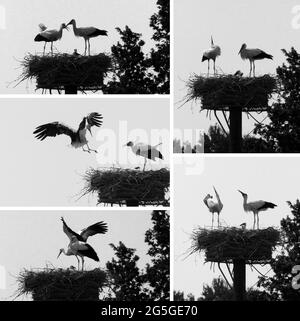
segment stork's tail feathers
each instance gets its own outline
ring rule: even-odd
[[[164,158],[160,151],[158,153],[158,158],[164,160]]]
[[[214,45],[213,38],[211,35],[211,45],[213,46]]]
[[[273,203],[269,202],[266,202],[265,205],[265,207],[269,208],[273,208],[278,206],[277,205]]]
[[[34,39],[34,41],[39,42],[43,41],[47,41],[49,39],[47,39],[41,35],[39,33]]]
[[[202,62],[208,60],[208,58],[207,57],[203,55],[202,60]]]

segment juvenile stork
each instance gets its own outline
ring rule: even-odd
[[[254,216],[253,230],[254,228],[255,230],[255,222],[258,230],[259,228],[259,212],[264,211],[268,209],[272,209],[278,205],[265,201],[261,200],[252,202],[247,202],[248,198],[248,195],[239,190],[238,191],[242,194],[243,200],[243,207],[245,212],[252,212]]]
[[[77,27],[75,19],[73,19],[66,25],[72,25],[73,27],[74,34],[76,37],[80,37],[84,38],[85,44],[85,50],[84,55],[86,55],[87,47],[88,44],[88,55],[90,55],[90,38],[93,38],[101,35],[102,36],[107,36],[107,31],[105,30],[101,30],[94,27],[81,27],[79,28]]]
[[[155,162],[156,158],[161,159],[163,160],[164,158],[160,151],[156,148],[162,143],[156,144],[158,145],[152,146],[147,144],[141,143],[135,143],[135,144],[131,141],[128,142],[128,143],[123,146],[125,146],[130,147],[135,155],[144,157],[145,160],[143,170],[144,172],[147,160],[148,159],[149,159]]]
[[[66,223],[63,217],[61,219],[63,223],[63,229],[64,233],[69,237],[70,242],[67,249],[61,248],[57,257],[58,258],[63,252],[66,256],[70,256],[74,255],[78,262],[78,271],[80,268],[80,264],[78,256],[81,258],[82,264],[82,272],[84,268],[84,257],[87,257],[99,262],[98,256],[94,249],[86,242],[88,237],[92,236],[96,234],[104,234],[108,231],[107,224],[102,221],[94,224],[82,230],[77,233],[72,230]]]
[[[202,58],[202,62],[207,60],[208,62],[208,74],[209,76],[210,66],[210,60],[213,60],[214,68],[214,75],[216,74],[215,63],[216,58],[221,55],[221,49],[219,46],[215,45],[214,44],[212,36],[211,39],[211,45],[210,49],[206,50],[203,54]]]
[[[212,196],[209,194],[207,194],[207,195],[203,200],[209,211],[210,212],[212,213],[212,227],[213,229],[214,221],[214,213],[217,213],[218,215],[218,227],[220,227],[219,217],[221,210],[222,212],[223,205],[220,199],[219,195],[216,190],[213,186],[216,198],[216,201],[213,200],[213,196]]]
[[[246,44],[244,43],[241,48],[239,52],[240,55],[243,60],[248,59],[250,63],[250,71],[249,75],[251,78],[251,73],[253,69],[253,75],[255,78],[255,62],[256,60],[269,59],[273,59],[273,56],[267,53],[260,49],[248,49]]]
[[[44,47],[43,54],[45,54],[45,51],[47,42],[50,42],[51,44],[51,52],[53,55],[53,42],[61,39],[62,38],[63,30],[63,29],[67,29],[68,30],[67,26],[63,23],[57,31],[56,29],[48,30],[47,27],[43,24],[39,24],[40,32],[34,39],[34,41],[39,42],[45,42]]]
[[[102,115],[96,112],[92,112],[82,119],[77,130],[75,130],[59,122],[53,122],[38,126],[33,133],[37,139],[43,141],[47,137],[54,137],[63,134],[69,136],[71,139],[71,145],[75,148],[79,148],[81,147],[84,152],[89,152],[94,151],[93,152],[97,153],[97,151],[90,148],[88,144],[88,139],[87,141],[86,135],[87,129],[92,136],[91,126],[92,128],[93,126],[100,127],[102,124],[102,119],[103,119]],[[85,144],[88,149],[84,149]]]

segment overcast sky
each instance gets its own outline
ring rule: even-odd
[[[175,258],[174,269],[174,289],[183,291],[187,294],[192,293],[198,298],[202,292],[203,284],[211,284],[212,279],[221,275],[216,264],[214,273],[209,263],[204,264],[204,255],[194,254],[186,258],[188,250],[191,245],[190,235],[197,226],[211,228],[211,215],[202,199],[209,193],[215,197],[213,189],[213,184],[219,194],[224,207],[220,215],[221,226],[237,226],[246,221],[248,229],[253,227],[253,214],[243,212],[243,199],[238,189],[248,194],[249,201],[264,200],[277,204],[276,208],[260,213],[260,228],[275,227],[280,227],[280,220],[291,213],[286,202],[290,200],[293,204],[300,195],[296,182],[300,180],[299,165],[299,157],[230,157],[199,157],[189,158],[189,164],[179,163],[180,158],[176,156],[177,164],[174,169],[174,182],[175,186],[174,195],[175,202],[174,235],[174,254]],[[257,280],[257,273],[252,271],[247,267],[247,287],[255,284]],[[269,266],[264,267],[256,266],[262,273],[269,270]]]
[[[27,53],[33,54],[43,52],[43,42],[34,42],[34,38],[39,32],[38,23],[44,23],[49,29],[56,29],[63,23],[67,23],[72,19],[76,19],[78,27],[85,27],[92,26],[108,31],[108,37],[100,37],[91,40],[91,53],[109,52],[112,45],[117,43],[120,39],[119,35],[115,29],[117,27],[123,29],[127,25],[135,32],[143,34],[142,38],[147,42],[143,49],[148,53],[153,44],[151,38],[153,34],[153,30],[149,25],[151,15],[157,11],[156,0],[112,0],[108,1],[102,0],[62,0],[58,1],[44,0],[30,0],[26,1],[10,0],[2,0],[0,4],[0,12],[5,12],[5,20],[3,23],[3,15],[0,14],[0,40],[2,46],[0,64],[0,94],[34,93],[34,83],[25,82],[14,88],[13,84],[9,85],[9,83],[16,80],[21,73],[20,62]],[[64,30],[62,39],[54,44],[55,48],[60,52],[67,52],[72,53],[75,47],[79,53],[84,53],[84,39],[74,37],[72,28],[71,27],[69,32]]]
[[[77,232],[86,227],[99,221],[103,221],[107,223],[108,227],[108,232],[103,235],[96,235],[88,239],[88,243],[93,247],[99,256],[100,262],[96,262],[87,258],[85,261],[85,267],[87,271],[98,267],[105,268],[105,263],[111,260],[115,253],[109,245],[111,243],[117,246],[120,240],[128,247],[136,249],[136,253],[140,258],[138,266],[143,269],[150,260],[147,255],[148,245],[144,242],[145,236],[145,232],[152,227],[151,215],[151,211],[126,211],[121,211],[49,211],[18,211],[2,212],[0,218],[1,222],[0,227],[0,241],[1,273],[5,270],[6,284],[6,289],[0,288],[0,300],[11,300],[17,289],[18,285],[16,278],[23,269],[31,269],[44,268],[47,266],[58,268],[69,268],[71,265],[77,267],[77,261],[75,257],[62,255],[57,259],[60,248],[67,248],[69,240],[63,232],[60,218],[62,215],[70,228]],[[20,297],[18,300],[27,299],[31,299],[29,298]],[[1,280],[3,279],[3,274],[1,274]]]
[[[157,169],[169,166],[169,100],[165,98],[147,99],[143,98],[133,99],[107,99],[83,98],[79,99],[59,98],[37,98],[27,99],[1,99],[2,121],[0,128],[0,135],[7,138],[3,140],[2,147],[0,174],[0,206],[95,206],[97,202],[97,196],[87,196],[77,199],[85,184],[82,177],[89,168],[95,168],[117,166],[124,168],[133,168],[137,166],[143,166],[144,161],[142,157],[136,156],[129,148],[122,146],[130,140],[153,144],[163,143],[158,148],[166,159],[147,163],[146,169]],[[92,128],[93,137],[88,136],[90,147],[98,150],[97,156],[70,147],[70,138],[64,135],[39,141],[34,137],[33,132],[37,126],[54,121],[59,121],[73,128],[77,129],[82,118],[91,112],[100,112],[103,116],[103,124],[101,128]]]
[[[185,83],[193,73],[207,73],[207,61],[201,62],[203,52],[210,47],[210,38],[212,34],[215,43],[221,47],[222,54],[216,61],[217,70],[222,73],[233,73],[240,69],[246,76],[249,72],[249,62],[242,60],[238,54],[242,44],[246,43],[249,48],[259,48],[274,56],[274,60],[265,60],[256,62],[256,75],[262,75],[266,73],[275,74],[277,66],[282,65],[286,58],[281,51],[282,47],[288,50],[293,46],[299,53],[300,49],[299,38],[300,34],[299,17],[300,8],[295,8],[300,2],[296,0],[289,0],[285,1],[279,0],[229,0],[225,1],[213,0],[209,1],[199,0],[187,0],[185,1],[175,1],[175,19],[174,27],[175,39],[174,62],[175,120],[175,127],[182,128],[200,128],[206,130],[217,122],[212,113],[211,120],[206,117],[206,111],[199,114],[199,102],[193,106],[191,102],[178,109],[186,93],[186,87]],[[253,129],[253,121],[244,115],[243,120],[243,131],[245,135]],[[256,116],[260,121],[265,117],[265,113]]]

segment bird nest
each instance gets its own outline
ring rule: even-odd
[[[99,300],[99,293],[106,284],[106,273],[100,269],[96,269],[89,271],[79,271],[72,269],[53,269],[48,267],[40,270],[25,270],[21,272],[18,278],[19,288],[18,295],[24,295],[31,294],[34,301],[47,301],[54,300],[58,301],[63,300],[63,301],[90,300],[95,301]]]
[[[188,93],[185,99],[186,102],[193,100],[201,100],[202,109],[213,110],[223,110],[227,111],[231,108],[241,108],[242,111],[265,111],[268,107],[268,100],[276,87],[276,79],[270,75],[266,75],[259,77],[242,77],[231,75],[220,75],[212,77],[204,77],[200,75],[193,75],[187,83]]]
[[[245,260],[247,264],[264,264],[269,262],[272,257],[272,251],[278,243],[280,238],[280,232],[274,228],[270,228],[258,230],[244,230],[240,228],[233,228],[222,228],[214,230],[201,228],[197,228],[192,235],[192,240],[191,253],[200,252],[205,252],[205,261],[225,263],[231,263],[235,260]]]
[[[168,169],[153,170],[145,171],[128,169],[114,168],[107,169],[91,169],[86,172],[85,179],[87,183],[84,191],[84,195],[90,193],[98,192],[98,204],[115,204],[119,205],[136,206],[154,205],[159,206],[169,206],[169,200],[166,196],[169,190],[170,178],[170,173]]]
[[[67,54],[42,55],[44,56],[28,54],[21,63],[23,68],[23,72],[19,79],[19,83],[27,79],[35,79],[37,84],[37,89],[47,89],[64,90],[67,88],[76,88],[80,91],[85,91],[89,90],[96,91],[101,89],[103,85],[103,79],[104,77],[111,67],[111,58],[102,52],[101,54],[90,56],[78,56]]]

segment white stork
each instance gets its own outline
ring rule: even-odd
[[[215,187],[213,187],[215,192],[216,197],[216,201],[215,202],[212,198],[214,197],[209,194],[203,199],[203,201],[209,210],[212,214],[212,227],[213,229],[214,221],[214,213],[217,213],[218,215],[218,227],[220,226],[219,217],[221,210],[222,212],[223,205],[220,199],[219,195],[216,190]]]
[[[63,23],[57,31],[56,29],[48,30],[47,27],[43,24],[39,24],[40,32],[35,38],[34,41],[39,42],[45,42],[43,53],[44,55],[45,53],[45,51],[47,42],[50,42],[51,44],[51,52],[53,55],[53,42],[61,39],[62,38],[63,30],[63,29],[67,29],[68,30],[67,26]]]
[[[221,49],[219,46],[215,45],[214,44],[212,36],[211,38],[211,48],[207,50],[203,53],[202,60],[202,62],[206,60],[208,60],[208,74],[209,76],[210,64],[210,60],[213,60],[214,66],[214,75],[216,74],[215,63],[216,58],[221,55]]]
[[[78,130],[75,130],[59,122],[54,122],[45,124],[37,127],[33,133],[38,140],[39,138],[42,142],[46,137],[54,137],[63,134],[69,136],[71,139],[71,145],[75,148],[79,148],[81,147],[83,151],[90,153],[92,151],[96,153],[98,151],[93,150],[89,147],[88,142],[86,135],[87,129],[92,136],[91,127],[93,126],[100,127],[102,124],[102,118],[103,120],[102,114],[96,113],[98,112],[94,112],[89,114],[83,118],[79,125]],[[88,149],[84,149],[85,144]]]
[[[250,63],[250,72],[249,76],[251,76],[251,73],[253,69],[253,75],[255,78],[255,62],[256,60],[269,59],[273,59],[273,56],[267,53],[260,49],[248,49],[246,44],[244,43],[241,48],[239,52],[240,55],[243,60],[248,59]]]
[[[148,159],[155,161],[157,157],[158,158],[163,160],[164,159],[162,154],[161,153],[157,148],[162,143],[156,144],[158,145],[152,146],[147,144],[141,143],[135,143],[135,144],[131,141],[128,142],[128,143],[123,146],[125,146],[130,147],[134,154],[144,157],[145,160],[143,170],[144,172],[147,160]]]
[[[108,231],[107,224],[102,221],[94,224],[82,230],[77,233],[70,229],[62,217],[61,219],[63,223],[63,229],[64,233],[69,237],[70,242],[67,249],[61,248],[57,257],[58,258],[63,252],[66,256],[70,256],[74,255],[78,262],[78,271],[80,268],[80,264],[78,256],[82,259],[82,272],[84,267],[84,257],[87,257],[99,262],[98,256],[94,249],[88,244],[86,242],[88,237],[92,236],[96,234],[104,234]]]
[[[254,228],[255,230],[255,222],[257,226],[257,229],[259,229],[259,212],[264,211],[268,209],[272,209],[278,205],[265,201],[261,200],[252,202],[247,202],[248,198],[248,195],[239,190],[238,191],[242,194],[243,198],[243,207],[245,212],[252,212],[254,216],[253,230]]]
[[[73,27],[74,34],[76,37],[80,37],[84,38],[85,44],[85,51],[84,55],[86,55],[87,47],[87,43],[88,45],[88,53],[90,56],[90,38],[93,38],[101,35],[102,36],[107,36],[107,31],[105,30],[101,30],[97,28],[93,27],[82,27],[78,28],[76,25],[76,21],[73,19],[66,25],[72,25]]]

